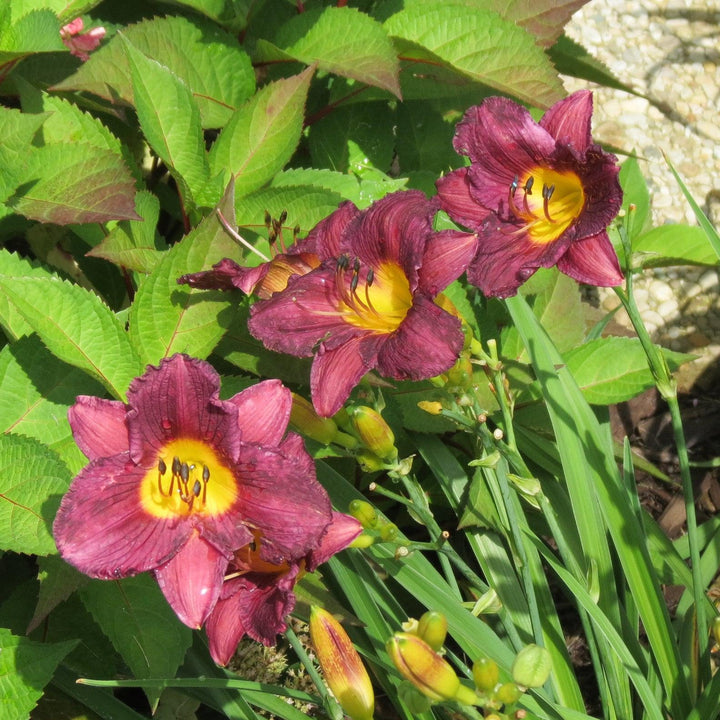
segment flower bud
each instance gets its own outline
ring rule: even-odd
[[[417,635],[401,632],[396,634],[387,642],[387,651],[401,675],[410,682],[427,697],[434,701],[455,700],[462,703],[472,704],[478,701],[474,692],[462,684],[452,667],[421,638]]]
[[[517,655],[512,665],[512,676],[515,683],[526,688],[541,687],[547,680],[552,669],[552,659],[549,651],[545,648],[534,644],[530,644],[522,649]]]
[[[361,452],[356,454],[356,459],[363,471],[367,473],[375,472],[386,469],[386,464],[383,460],[373,453],[369,452]]]
[[[447,618],[442,613],[435,611],[428,611],[423,614],[419,620],[416,634],[420,636],[433,650],[438,651],[442,648],[447,634],[448,626]]]
[[[355,499],[350,502],[349,507],[349,514],[360,522],[364,529],[373,528],[378,524],[378,514],[374,507],[366,501]]]
[[[372,720],[374,711],[374,692],[370,678],[362,662],[349,637],[338,621],[327,611],[316,606],[311,606],[309,625],[310,638],[325,679],[344,712],[353,720]]]
[[[338,432],[337,424],[331,419],[320,417],[315,411],[313,405],[303,397],[293,392],[290,419],[290,424],[302,434],[323,444],[327,445],[333,442]]]
[[[508,682],[500,686],[493,694],[493,700],[504,705],[510,705],[516,702],[522,696],[522,692],[514,682]]]
[[[385,542],[390,542],[396,539],[398,535],[399,531],[397,525],[389,522],[386,522],[381,525],[379,529],[380,539]]]
[[[447,371],[448,385],[464,388],[468,388],[472,385],[473,379],[473,367],[468,354],[462,354],[451,368]]]
[[[365,532],[363,532],[353,540],[348,547],[359,548],[361,549],[369,547],[375,543],[377,537]]]
[[[479,690],[485,692],[490,692],[494,690],[499,681],[499,669],[496,663],[492,660],[488,658],[479,658],[473,665],[472,671],[474,682]]]
[[[391,461],[397,458],[398,452],[395,443],[394,434],[379,412],[370,407],[366,406],[360,406],[353,409],[351,413],[351,427],[365,448],[382,460]]]

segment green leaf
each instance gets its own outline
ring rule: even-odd
[[[433,60],[462,74],[475,81],[516,97],[538,107],[547,107],[564,97],[564,91],[555,69],[529,33],[496,13],[473,8],[454,2],[428,2],[407,8],[389,18],[384,25],[388,33],[404,41],[400,54],[403,60]]]
[[[219,24],[234,34],[239,34],[247,26],[247,17],[253,4],[253,0],[177,0],[178,4],[193,8]]]
[[[0,14],[0,65],[33,53],[61,51],[65,50],[60,35],[60,22],[53,11],[46,9],[37,9],[21,16],[6,4],[4,11],[4,17]]]
[[[309,9],[282,25],[272,43],[259,39],[257,46],[259,60],[274,60],[289,57],[309,65],[317,63],[318,69],[357,80],[364,83],[384,89],[400,98],[399,65],[394,47],[382,25],[372,18],[356,9],[345,6]],[[283,50],[279,57],[275,51],[275,47]]]
[[[117,581],[92,581],[79,591],[83,603],[125,661],[133,674],[138,679],[174,677],[192,640],[191,630],[180,623],[151,576],[145,573],[135,577]],[[153,708],[159,698],[160,690],[147,688],[146,693]]]
[[[620,170],[619,178],[623,191],[623,201],[622,208],[627,212],[631,204],[635,206],[631,240],[643,232],[651,221],[650,214],[650,197],[645,178],[635,157],[628,157],[623,163]]]
[[[188,85],[198,103],[204,128],[215,128],[224,126],[234,111],[255,92],[255,75],[249,57],[234,37],[211,22],[197,18],[192,19],[176,16],[147,20],[127,27],[123,34],[141,53],[160,62]],[[78,90],[91,92],[113,103],[119,98],[133,105],[133,94],[130,70],[121,37],[117,36],[90,56],[72,76],[55,86],[55,90]]]
[[[83,370],[100,381],[117,399],[124,399],[125,392],[131,380],[142,372],[140,362],[119,320],[97,295],[82,288],[56,278],[14,277],[0,275],[0,288],[52,353],[60,359]],[[46,308],[52,308],[52,313],[45,313]]]
[[[633,263],[642,268],[684,265],[704,265],[715,266],[718,262],[718,257],[709,241],[706,231],[699,227],[680,224],[666,224],[654,228],[636,238],[633,243]]]
[[[48,555],[57,552],[51,532],[52,524],[62,496],[69,486],[71,477],[69,471],[56,454],[36,440],[16,435],[0,435],[0,549],[29,554]]]
[[[146,190],[138,192],[135,197],[135,210],[140,219],[119,222],[111,231],[106,238],[88,252],[86,256],[103,258],[119,266],[143,273],[150,273],[161,260],[167,247],[157,231],[157,226],[160,210],[160,203],[156,196]]]
[[[210,153],[211,175],[224,173],[235,178],[235,193],[238,198],[259,188],[274,176],[289,161],[297,146],[303,126],[305,101],[314,69],[309,68],[298,75],[271,83],[263,88],[244,106],[234,114],[212,147]]]
[[[654,386],[654,380],[648,366],[646,356],[638,338],[624,337],[607,337],[595,339],[562,355],[588,403],[599,405],[608,405],[625,401]],[[663,350],[665,359],[671,371],[676,370],[682,363],[690,361],[694,356],[667,350]]]
[[[227,294],[220,291],[198,291],[176,282],[181,275],[208,269],[225,257],[234,257],[237,253],[237,246],[220,222],[216,213],[212,213],[192,232],[168,251],[151,274],[142,281],[130,311],[130,338],[140,354],[143,363],[157,364],[161,359],[177,352],[184,352],[203,359],[211,352],[230,324],[230,301]],[[230,224],[234,223],[232,194],[228,193],[221,211]]]
[[[0,716],[9,720],[20,720],[28,717],[43,693],[43,689],[51,679],[56,668],[74,646],[74,641],[51,644],[36,642],[23,637],[14,636],[9,630],[0,627]]]
[[[209,167],[198,105],[188,85],[169,69],[155,60],[150,59],[132,45],[125,37],[121,36],[125,44],[132,77],[134,100],[141,128],[150,146],[167,166],[178,184],[186,204],[193,201],[198,205],[198,198],[209,177]]]

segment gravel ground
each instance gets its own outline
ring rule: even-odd
[[[705,2],[685,0],[591,0],[573,16],[566,32],[604,63],[619,79],[646,97],[595,86],[573,78],[564,78],[568,91],[590,86],[595,96],[594,137],[601,142],[637,153],[650,190],[654,224],[685,222],[695,224],[695,219],[663,157],[664,152],[682,176],[692,194],[718,228],[720,219],[720,0]],[[700,389],[708,389],[716,381],[720,355],[720,306],[718,273],[716,268],[672,268],[647,272],[637,280],[637,302],[655,340],[667,347],[696,354],[700,357],[683,371],[680,384],[686,389],[696,381]],[[607,310],[618,304],[612,293],[601,293],[602,306]],[[622,324],[627,318],[617,317]]]

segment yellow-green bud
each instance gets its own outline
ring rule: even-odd
[[[526,688],[541,687],[547,680],[552,669],[552,659],[549,651],[545,648],[534,644],[530,644],[522,649],[517,655],[512,665],[512,676],[515,683]]]
[[[332,443],[338,432],[337,424],[331,419],[321,417],[316,413],[312,404],[302,396],[293,393],[290,417],[290,423],[297,431],[310,438],[326,445]]]
[[[419,620],[416,634],[420,636],[433,650],[438,651],[442,648],[447,635],[448,625],[447,618],[441,613],[437,611],[428,611],[423,614]]]
[[[379,532],[381,540],[386,542],[390,542],[396,539],[398,535],[399,531],[397,525],[388,522],[381,525],[379,529]]]
[[[380,413],[368,406],[358,406],[351,411],[351,425],[355,434],[364,446],[372,453],[382,460],[391,461],[397,458],[398,451],[395,445],[395,438],[391,429],[385,421]]]
[[[490,692],[494,690],[499,681],[499,669],[496,663],[492,660],[488,658],[479,658],[473,665],[472,671],[475,684],[480,691],[486,692]]]
[[[386,463],[380,458],[372,452],[358,452],[355,457],[361,468],[365,472],[369,473],[378,471],[386,468]]]
[[[451,368],[447,372],[448,384],[455,387],[467,388],[471,386],[473,381],[473,367],[468,355],[462,354]]]
[[[360,522],[363,528],[374,528],[378,522],[378,515],[375,509],[371,504],[363,500],[355,499],[350,502],[348,509],[349,514]]]
[[[522,691],[518,688],[516,684],[511,681],[500,686],[493,694],[493,699],[497,702],[504,705],[510,705],[516,702],[522,695]]]
[[[359,535],[350,543],[349,547],[360,548],[360,549],[369,547],[375,543],[376,539],[373,535],[368,533],[364,532]]]
[[[387,642],[387,651],[401,675],[431,700],[437,701],[452,700],[467,704],[477,703],[477,697],[473,691],[461,684],[457,675],[448,662],[436,652],[418,635],[401,632],[396,634]]]
[[[311,606],[309,625],[311,642],[326,681],[345,713],[353,720],[372,720],[374,711],[374,692],[370,678],[362,662],[349,637],[339,622],[327,611],[316,606]]]

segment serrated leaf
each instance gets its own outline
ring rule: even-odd
[[[237,246],[219,220],[216,213],[212,213],[192,232],[167,252],[152,273],[141,283],[130,311],[130,336],[144,363],[156,364],[163,358],[178,352],[184,352],[204,359],[213,349],[224,333],[230,322],[230,301],[227,294],[220,291],[197,291],[186,285],[178,285],[177,280],[181,275],[208,269],[225,257],[234,257],[237,253]],[[231,226],[234,222],[233,199],[231,191],[223,201],[221,212]]]
[[[227,180],[234,177],[236,199],[259,188],[272,178],[289,161],[297,146],[303,126],[305,102],[314,68],[309,68],[298,75],[271,83],[263,88],[244,106],[234,114],[212,147],[210,153],[211,175],[225,172]]]
[[[29,115],[17,109],[0,106],[0,202],[4,202],[20,182],[21,172],[26,160],[28,147],[39,129],[49,116],[45,114]]]
[[[142,372],[139,359],[119,320],[97,295],[82,288],[56,278],[12,277],[0,275],[0,289],[14,305],[52,353],[60,359],[83,370],[100,381],[117,399],[124,399],[130,381]],[[46,313],[46,308],[52,308],[52,313]]]
[[[71,480],[70,472],[55,453],[34,439],[15,435],[0,435],[0,549],[29,554],[46,555],[57,552],[51,532],[53,521],[62,496],[66,492]]]
[[[451,3],[428,3],[407,8],[389,18],[385,24],[387,32],[411,45],[401,47],[401,59],[421,61],[436,58],[439,62],[472,79],[538,107],[548,107],[562,98],[565,94],[555,69],[529,33],[496,13]]]
[[[588,402],[597,405],[608,405],[628,400],[654,385],[654,380],[647,363],[646,355],[638,338],[622,337],[605,337],[591,341],[564,354],[563,358]],[[663,349],[663,354],[670,370],[674,371],[682,364],[691,360],[694,356]]]
[[[132,78],[134,102],[142,131],[151,147],[168,168],[178,184],[186,204],[193,201],[197,204],[199,196],[209,177],[209,167],[198,104],[186,83],[165,66],[154,60],[150,59],[132,45],[125,37],[121,36],[125,44]]]
[[[90,250],[86,255],[105,259],[117,265],[137,272],[150,273],[161,260],[167,247],[157,231],[157,226],[160,210],[160,203],[156,196],[145,190],[137,192],[135,199],[135,210],[141,220],[120,221],[104,240]]]
[[[74,641],[51,644],[37,642],[13,635],[9,630],[0,627],[0,716],[9,720],[22,720],[29,717],[43,691],[59,664],[75,645]]]
[[[191,7],[219,24],[235,34],[239,34],[247,25],[247,17],[253,4],[254,0],[177,0],[178,4]]]
[[[633,243],[633,260],[635,265],[641,267],[658,267],[680,265],[704,265],[713,266],[717,265],[718,257],[712,247],[704,230],[699,227],[680,224],[669,224],[656,227],[636,238]]]
[[[40,588],[35,611],[27,629],[27,634],[31,633],[47,616],[55,607],[66,600],[73,592],[87,583],[89,579],[56,555],[49,556],[38,558],[38,579],[40,583]]]
[[[65,49],[60,36],[60,23],[55,14],[50,10],[40,8],[21,16],[14,14],[14,20],[7,23],[0,33],[0,66],[10,61],[33,53],[61,51]]]
[[[271,43],[260,40],[257,48],[260,60],[275,58],[272,49],[272,45],[282,50],[282,55],[310,65],[317,62],[318,69],[357,80],[366,84],[383,88],[400,98],[399,65],[394,47],[382,25],[372,18],[356,9],[345,6],[309,9],[282,25]]]
[[[180,623],[151,576],[147,573],[131,578],[115,581],[93,581],[80,590],[80,597],[88,610],[138,679],[174,677],[191,642],[191,630]],[[156,688],[145,691],[154,706],[162,690]]]
[[[249,57],[234,37],[211,22],[196,18],[192,19],[176,16],[144,21],[126,28],[123,34],[141,53],[160,62],[187,84],[198,103],[204,128],[223,127],[237,108],[255,92],[255,75]],[[75,74],[55,86],[54,90],[82,90],[91,92],[113,103],[119,98],[130,104],[134,103],[129,65],[120,37],[114,37],[111,41],[92,54],[89,60],[82,65]]]

